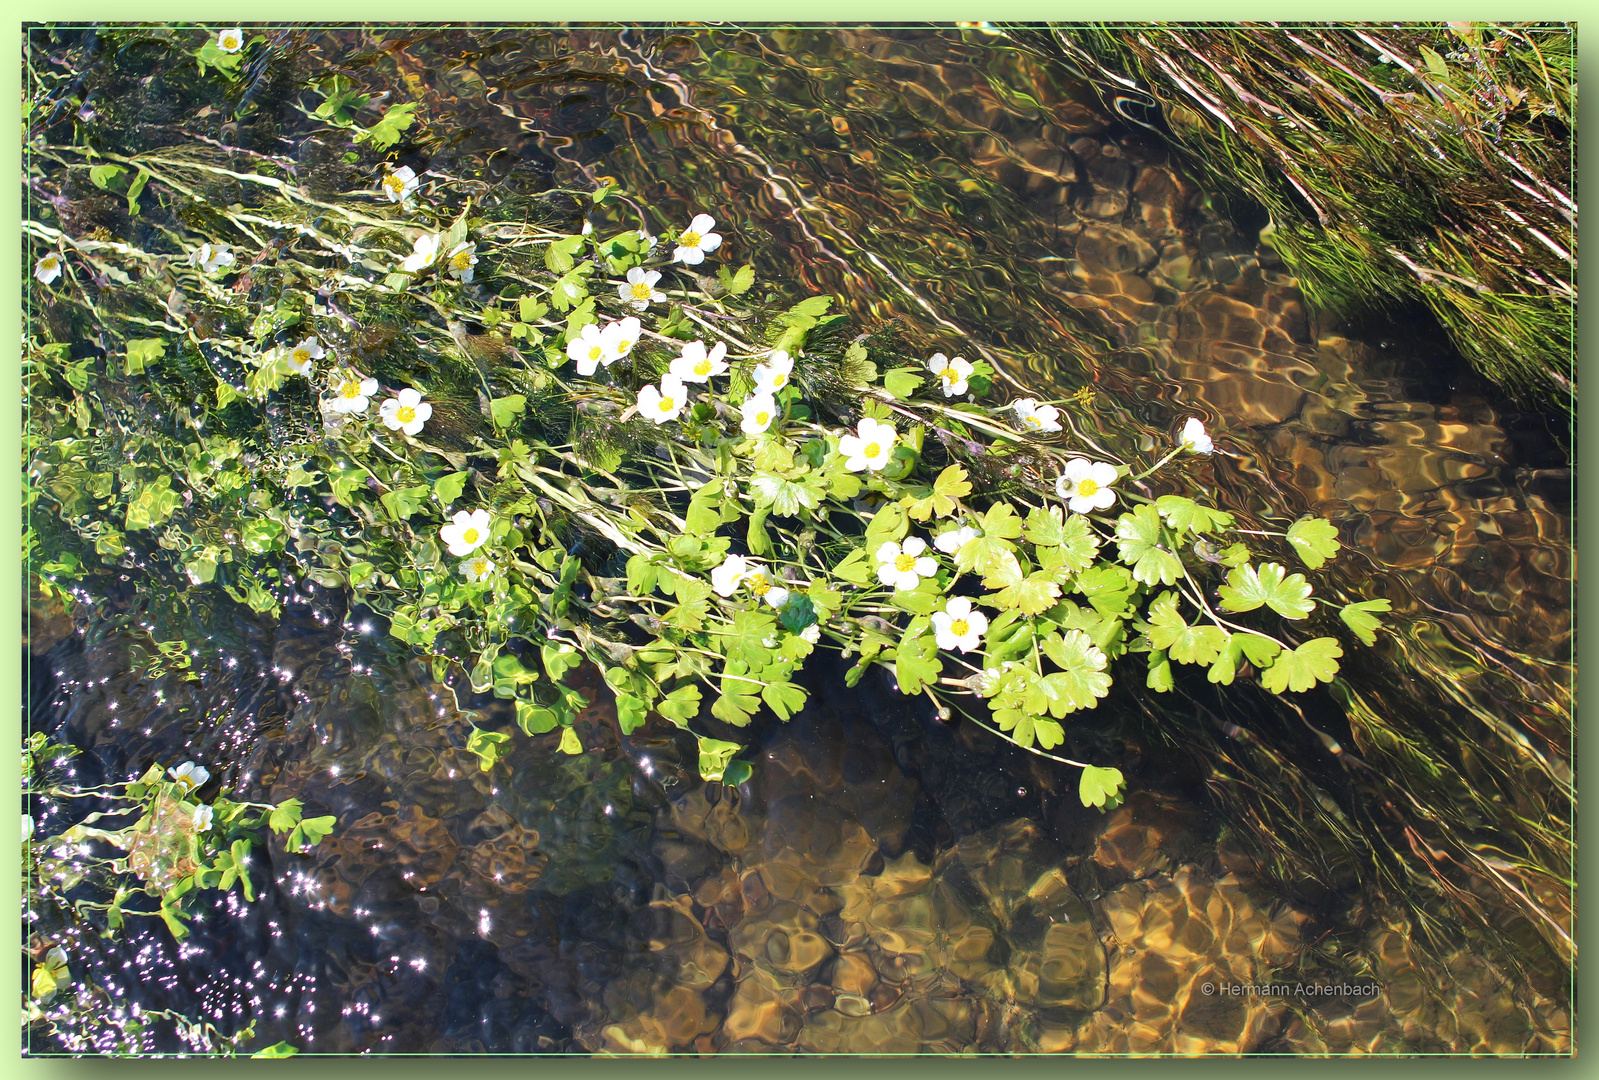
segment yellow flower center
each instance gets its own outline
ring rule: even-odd
[[[681,235],[680,242],[680,246],[691,247],[697,247],[700,243],[703,237],[699,233],[692,231],[686,231]]]
[[[222,40],[222,47],[226,49],[233,49],[238,47],[240,43],[240,39],[236,36],[232,35],[225,35]]]
[[[895,558],[893,566],[898,572],[906,572],[914,570],[917,560],[915,556],[907,553],[902,553]]]
[[[590,346],[589,355],[590,361],[597,361],[601,359],[603,355],[603,349],[600,345],[596,344]]]
[[[771,421],[771,413],[765,410],[761,410],[756,412],[755,420],[758,426],[766,426]]]
[[[404,191],[404,181],[393,174],[385,177],[382,183],[385,188],[398,194]]]
[[[1076,493],[1079,497],[1090,498],[1096,495],[1101,486],[1092,479],[1086,477],[1078,481],[1076,488]]]
[[[963,619],[958,619],[951,622],[950,626],[950,630],[953,635],[957,637],[964,637],[970,632],[970,626],[969,622]]]
[[[632,284],[631,289],[631,293],[634,299],[641,300],[646,300],[650,299],[652,292],[652,288],[650,284],[641,281]]]
[[[774,389],[779,389],[786,385],[788,378],[788,374],[780,372],[774,375],[771,382]]]
[[[952,385],[960,381],[960,373],[955,369],[951,367],[943,369],[939,374],[941,379],[945,382]]]
[[[461,535],[462,541],[467,544],[473,544],[477,543],[480,535],[479,529],[471,528],[467,528]]]
[[[403,424],[407,424],[413,422],[416,418],[416,411],[413,407],[407,406],[401,406],[396,411],[396,418]]]
[[[472,569],[474,574],[479,577],[485,576],[488,571],[488,564],[486,560],[477,560],[472,565]]]
[[[659,399],[658,410],[664,413],[669,412],[674,408],[675,402],[675,398],[663,396]]]
[[[882,451],[881,445],[875,441],[866,445],[863,452],[865,457],[869,459],[875,458],[881,455]]]
[[[1024,417],[1024,421],[1028,426],[1036,428],[1041,428],[1043,424],[1042,419],[1035,414],[1030,414]]]
[[[708,358],[699,361],[694,365],[693,370],[695,374],[705,376],[709,375],[711,368],[711,364]]]
[[[630,351],[634,343],[633,340],[624,340],[618,341],[617,350],[619,355],[624,355]]]
[[[467,251],[461,251],[452,258],[452,264],[456,270],[464,270],[471,265],[471,253]]]
[[[57,264],[57,257],[53,256],[48,256],[41,260],[40,267],[46,271],[54,269]]]
[[[749,576],[746,580],[751,591],[757,598],[765,596],[772,587],[765,574],[757,573]]]
[[[360,387],[360,382],[351,380],[344,383],[340,392],[342,398],[349,399],[354,399],[361,396]]]
[[[308,350],[303,348],[294,350],[292,354],[292,359],[295,364],[302,366],[310,361],[311,358]]]

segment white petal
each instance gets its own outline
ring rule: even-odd
[[[704,234],[711,232],[715,227],[715,219],[707,214],[702,213],[697,215],[692,219],[688,231]]]

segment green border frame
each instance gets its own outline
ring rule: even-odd
[[[670,3],[610,0],[600,22],[739,21],[745,24],[937,24],[967,20],[1061,22],[1104,20],[1107,11],[1033,0],[820,0],[775,5],[790,17],[773,19],[773,5],[745,0],[674,0]],[[1532,12],[1509,12],[1509,5],[1425,0],[1397,4],[1358,0],[1289,5],[1261,0],[1226,0],[1195,5],[1169,0],[1132,0],[1113,9],[1118,21],[1287,21],[1296,22],[1383,21],[1438,22],[1463,19],[1576,20],[1591,7],[1579,0],[1537,3]],[[25,47],[20,22],[190,22],[210,26],[273,22],[437,23],[438,5],[408,0],[327,3],[323,0],[287,0],[251,11],[189,0],[143,5],[140,11],[106,0],[22,0],[11,5],[20,17],[18,46]],[[469,17],[449,23],[530,23],[563,21],[557,4],[506,0],[473,0]],[[13,647],[0,654],[0,687],[23,705],[17,719],[6,721],[7,738],[18,737],[27,714],[19,622],[0,636]],[[886,1070],[970,1068],[957,1059],[919,1058],[914,1061],[850,1058],[829,1060],[820,1067],[880,1075]],[[1599,478],[1574,480],[1582,430],[1598,423],[1579,418],[1572,424],[1573,536],[1580,558],[1591,546],[1578,528],[1576,509],[1599,484]],[[21,536],[20,475],[0,468],[0,520],[14,537]],[[89,1061],[20,1058],[20,1029],[8,1029],[7,1045],[16,1031],[18,1060],[27,1075],[76,1076],[95,1065]],[[541,1059],[541,1069],[588,1074],[640,1067],[622,1060]],[[0,608],[25,614],[25,568],[15,575],[0,575]],[[0,442],[20,446],[24,410],[15,408],[0,413]],[[1073,1068],[1147,1071],[1166,1063],[1072,1059]],[[1333,1059],[1327,1067],[1412,1068],[1412,1059]],[[410,1073],[433,1068],[431,1055],[383,1057],[388,1066]],[[1592,357],[1595,331],[1578,320],[1579,380],[1596,364],[1580,361],[1584,344]],[[344,1059],[301,1054],[293,1060],[320,1073],[343,1067]],[[0,754],[7,790],[18,790],[21,769],[17,754]],[[21,175],[21,128],[5,144],[4,155],[13,176]],[[1,85],[15,102],[21,98],[21,63],[6,67]],[[18,296],[22,285],[19,265],[6,260],[0,271],[0,284]],[[1577,1058],[1554,1060],[1540,1067],[1565,1076],[1586,1075]],[[1021,1059],[1003,1066],[1008,1072],[1059,1067],[1058,1059]],[[13,343],[21,340],[22,310],[6,307],[4,329]],[[1240,1067],[1234,1058],[1209,1058],[1180,1066],[1205,1071]],[[707,1067],[701,1060],[675,1058],[648,1067],[676,1072]],[[1582,602],[1573,580],[1572,601],[1578,626],[1599,602],[1599,595]],[[6,964],[0,989],[20,995],[20,969]],[[517,1068],[522,1063],[506,1058],[473,1059],[475,1069]],[[1593,80],[1591,64],[1584,65],[1579,34],[1579,100]],[[1573,1040],[1580,1049],[1582,1032],[1580,994],[1574,995]],[[20,355],[11,352],[4,361],[14,387],[20,383]],[[816,1067],[809,1060],[774,1058],[772,1064],[783,1070]],[[15,235],[21,235],[21,200],[5,213]],[[1455,1054],[1417,1063],[1422,1068],[1450,1068]],[[138,1071],[174,1066],[150,1060],[117,1066]],[[1596,153],[1579,141],[1578,163],[1592,164]],[[1484,1063],[1483,1068],[1529,1067],[1515,1059]],[[5,941],[15,946],[21,925],[6,922]],[[742,1058],[723,1058],[710,1068],[741,1068]],[[1598,647],[1586,642],[1577,648],[1578,664]],[[20,880],[14,880],[10,894],[20,907]],[[1576,833],[1580,835],[1589,812],[1578,814]],[[1579,864],[1577,878],[1584,885],[1591,876]],[[1585,936],[1580,919],[1575,930],[1580,949]],[[1592,984],[1576,969],[1577,986]],[[1576,730],[1583,726],[1579,699]]]

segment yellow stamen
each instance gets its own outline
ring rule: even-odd
[[[914,570],[917,561],[916,557],[907,553],[902,553],[894,559],[894,568],[900,572],[905,572]]]
[[[294,363],[302,366],[311,359],[309,351],[305,349],[297,349],[292,354],[292,359]]]
[[[1085,477],[1077,482],[1076,489],[1076,494],[1081,497],[1086,498],[1091,498],[1096,494],[1100,487],[1093,479]]]
[[[474,528],[468,528],[462,534],[462,542],[469,544],[476,544],[481,533]]]
[[[408,406],[402,406],[396,410],[396,418],[403,424],[411,423],[416,419],[416,410]]]
[[[771,417],[771,413],[764,411],[758,411],[756,415],[756,423],[761,426],[769,424]]]
[[[633,284],[631,288],[632,296],[636,299],[648,300],[651,296],[652,292],[652,288],[648,283],[642,282],[638,282]]]
[[[680,238],[680,245],[686,247],[695,247],[699,245],[702,239],[701,234],[693,231],[687,231],[682,234]]]
[[[352,380],[343,384],[341,391],[341,396],[346,399],[354,399],[360,396],[360,383]]]
[[[940,377],[945,383],[952,384],[956,383],[960,381],[960,374],[955,368],[945,368],[940,373]]]
[[[589,351],[589,357],[591,361],[597,361],[601,359],[603,355],[603,348],[598,345],[593,345]]]
[[[863,453],[866,458],[871,459],[880,456],[882,449],[880,444],[876,442],[871,442],[865,447]]]
[[[966,637],[970,630],[970,625],[968,621],[958,619],[951,622],[950,626],[950,630],[953,635],[957,637]]]
[[[774,388],[783,388],[788,380],[788,373],[778,373],[773,377],[772,384]]]
[[[757,597],[764,597],[773,588],[764,574],[757,573],[749,576],[746,580],[752,593]]]
[[[671,397],[660,397],[658,408],[660,412],[668,412],[672,410],[675,403],[675,399]]]
[[[629,352],[634,343],[630,340],[623,340],[618,343],[617,348],[619,355],[624,355]]]
[[[712,366],[707,358],[696,363],[693,369],[695,374],[700,375],[709,375]]]
[[[456,254],[453,258],[452,262],[454,267],[458,270],[464,270],[470,266],[471,254],[467,251],[463,251]]]

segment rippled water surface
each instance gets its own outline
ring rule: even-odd
[[[1325,581],[1329,594],[1393,601],[1392,634],[1349,656],[1337,685],[1290,699],[1190,679],[1159,698],[1125,684],[1067,728],[1068,751],[1120,760],[1130,797],[1109,815],[1079,806],[1075,776],[965,725],[948,726],[872,677],[845,692],[840,669],[818,668],[812,708],[739,734],[761,747],[753,780],[735,789],[698,780],[693,741],[649,728],[623,739],[596,677],[579,759],[552,753],[551,737],[517,740],[508,767],[479,772],[462,709],[497,727],[505,702],[454,696],[328,592],[308,585],[277,627],[225,626],[237,662],[163,692],[127,669],[124,646],[37,611],[32,631],[34,723],[93,751],[85,768],[121,779],[153,761],[207,760],[240,790],[338,815],[338,829],[307,858],[271,852],[275,886],[256,904],[220,903],[181,951],[157,930],[99,943],[94,978],[126,999],[231,1024],[254,1015],[265,1038],[320,1052],[862,1052],[975,1051],[1564,1052],[1571,1050],[1571,538],[1569,457],[1547,418],[1518,411],[1465,367],[1415,311],[1342,324],[1311,311],[1244,211],[1229,213],[1146,133],[1107,116],[1093,92],[990,35],[950,31],[518,30],[275,32],[276,62],[305,75],[334,69],[420,102],[440,141],[416,167],[482,180],[488,193],[613,180],[663,214],[651,231],[709,209],[734,259],[785,293],[834,292],[865,325],[894,319],[914,348],[983,355],[1037,398],[1094,390],[1067,439],[1116,457],[1167,442],[1185,415],[1204,416],[1218,446],[1186,479],[1247,522],[1313,510],[1334,520],[1346,549]],[[186,132],[301,159],[307,183],[356,187],[280,93],[247,123],[193,119]],[[1226,990],[1264,982],[1353,984],[1361,993],[1259,997]],[[601,225],[639,221],[625,198]]]

